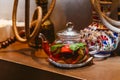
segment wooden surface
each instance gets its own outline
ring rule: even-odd
[[[28,46],[27,44],[22,44],[24,43],[15,42],[17,43],[14,43],[5,49],[1,49],[0,52],[0,59],[16,63],[32,67],[39,69],[46,70],[44,71],[49,71],[55,73],[61,74],[63,75],[72,77],[80,79],[93,80],[120,80],[120,56],[112,57],[109,58],[105,60],[101,61],[95,61],[94,59],[94,64],[92,65],[80,68],[72,69],[62,69],[52,66],[54,65],[49,64],[48,60],[47,62],[47,57],[44,52],[45,51],[38,49],[40,50],[36,50],[29,47]]]

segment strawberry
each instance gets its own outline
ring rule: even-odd
[[[72,51],[69,46],[70,45],[64,45],[61,49],[61,53],[72,53]]]

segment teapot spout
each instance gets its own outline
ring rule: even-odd
[[[39,35],[39,39],[43,40],[42,41],[42,47],[45,52],[48,56],[51,56],[50,48],[50,44],[49,43],[45,37],[44,34],[40,33]]]

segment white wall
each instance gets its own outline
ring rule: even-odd
[[[12,12],[14,0],[0,0],[0,18],[5,19],[11,19],[12,17]],[[18,9],[18,15],[17,13],[18,17],[18,21],[23,21],[24,19],[24,9],[25,5],[24,7],[25,1],[26,0],[19,0]],[[31,9],[30,14],[31,16],[33,12],[35,7],[35,3],[34,0],[30,0],[31,2]]]
[[[9,19],[11,19],[11,13],[13,2],[13,0],[0,0],[0,18]]]
[[[55,26],[55,30],[57,31],[63,29],[65,25],[66,22],[71,21],[75,24],[76,29],[80,29],[81,27],[85,27],[90,24],[91,20],[91,6],[89,1],[91,0],[56,0],[56,5],[54,10],[51,16],[51,18]],[[13,1],[15,0],[0,0],[0,18],[9,19],[11,19],[12,15]],[[24,21],[24,1],[26,0],[19,0],[18,16],[18,21]],[[32,14],[35,8],[35,4],[34,0],[31,0],[31,11],[30,15],[32,16]],[[51,0],[48,1],[51,2]]]

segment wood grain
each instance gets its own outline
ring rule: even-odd
[[[47,60],[47,56],[42,49],[37,50],[37,49],[30,48],[27,44],[23,44],[23,43],[16,42],[5,49],[1,49],[0,52],[0,59],[3,60],[4,60],[12,62],[19,64],[20,64],[32,67],[39,69],[40,69],[51,72],[61,74],[63,75],[72,77],[80,79],[93,80],[120,80],[120,56],[111,57],[105,60],[101,61],[95,61],[94,59],[93,65],[88,66],[80,68],[70,69],[62,69],[52,66],[54,65],[49,64],[49,62]]]

